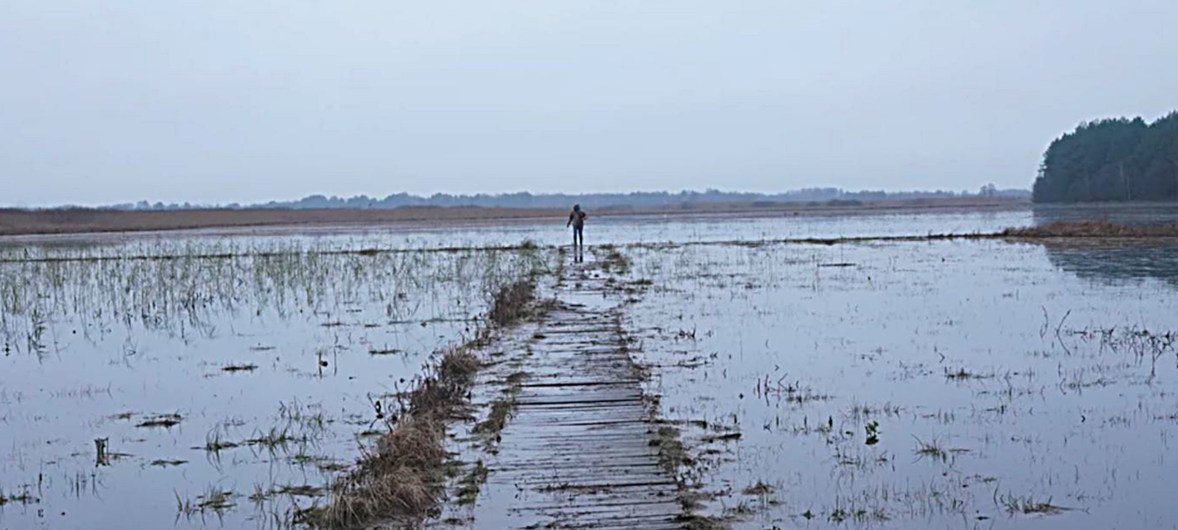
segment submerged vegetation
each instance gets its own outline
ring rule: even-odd
[[[419,311],[423,302],[443,291],[467,291],[463,298],[501,288],[546,267],[541,250],[534,245],[494,248],[396,250],[372,253],[280,243],[260,247],[213,243],[162,244],[137,248],[129,255],[101,248],[67,249],[43,248],[18,252],[0,247],[0,334],[6,351],[44,352],[59,346],[60,337],[49,323],[68,321],[88,337],[99,339],[121,328],[127,332],[160,332],[184,338],[212,334],[225,315],[275,313],[282,318],[308,313],[339,317],[353,301],[367,300],[382,307],[388,321],[400,321]],[[455,307],[437,307],[432,319],[448,315]]]

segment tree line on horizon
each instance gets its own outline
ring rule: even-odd
[[[989,183],[976,192],[939,190],[890,192],[881,190],[848,191],[837,188],[808,188],[779,193],[730,192],[711,189],[705,191],[605,193],[565,194],[535,194],[527,192],[496,194],[450,194],[438,193],[427,196],[398,193],[381,198],[358,195],[350,197],[329,196],[318,194],[291,201],[275,201],[245,205],[234,203],[214,207],[232,209],[257,208],[282,209],[385,209],[403,207],[442,207],[465,206],[521,208],[565,208],[577,202],[598,207],[639,207],[717,203],[795,203],[840,201],[850,203],[902,199],[975,197],[1027,198],[1030,192],[1023,189],[1000,189]],[[197,205],[141,201],[137,203],[116,204],[109,208],[127,210],[178,210],[208,207]]]
[[[1178,199],[1178,110],[1148,124],[1141,118],[1110,118],[1081,123],[1076,129],[1054,140],[1045,152],[1033,189],[1033,202],[1161,201]]]

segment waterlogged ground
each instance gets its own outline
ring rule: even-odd
[[[645,337],[639,359],[652,367],[647,390],[660,396],[659,414],[678,425],[699,458],[684,474],[698,486],[703,511],[740,528],[1172,528],[1178,525],[1178,507],[1171,501],[1178,482],[1178,349],[1178,319],[1178,245],[1027,244],[986,241],[817,245],[741,244],[630,247],[634,276],[653,283],[644,298],[629,311],[628,325]]]
[[[1178,515],[1167,501],[1177,482],[1167,443],[1178,427],[1174,352],[1153,356],[1154,336],[1175,329],[1178,254],[1172,246],[1037,245],[994,242],[868,243],[825,246],[772,243],[779,239],[991,231],[1067,217],[1065,210],[792,217],[647,217],[591,219],[587,241],[615,243],[634,261],[629,276],[652,281],[644,296],[626,309],[625,327],[642,341],[638,360],[651,365],[647,391],[660,396],[659,414],[677,425],[697,458],[684,472],[699,485],[701,509],[738,527],[1166,528]],[[349,227],[6,238],[0,242],[0,528],[263,528],[288,526],[292,508],[316,503],[329,479],[354,461],[437,351],[474,333],[494,287],[552,266],[552,246],[566,243],[562,220],[475,226],[380,230]],[[1172,206],[1092,212],[1095,216],[1140,222],[1174,219]],[[1021,509],[1050,507],[1059,513],[1023,514]]]
[[[378,415],[397,411],[398,393],[411,388],[436,350],[473,333],[493,289],[547,265],[542,250],[372,251],[338,240],[292,242],[282,239],[194,239],[181,243],[145,239],[96,247],[10,247],[0,268],[0,329],[3,333],[0,393],[0,528],[50,528],[281,527],[290,522],[293,508],[317,502],[332,475],[356,460],[360,443],[384,429]]]

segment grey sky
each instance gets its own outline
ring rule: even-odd
[[[1002,187],[1028,187],[1047,142],[1086,118],[1126,114],[1152,119],[1178,106],[1178,36],[1169,27],[1178,19],[1178,1],[1105,1],[867,2],[706,1],[322,1],[0,0],[0,204],[108,203],[135,200],[218,202],[295,198],[311,193],[380,195],[397,192],[605,191],[704,188],[778,191],[802,187],[975,189],[990,180]]]

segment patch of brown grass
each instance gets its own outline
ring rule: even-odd
[[[601,255],[600,259],[603,267],[607,272],[615,272],[619,274],[625,274],[629,272],[630,266],[630,260],[624,255],[613,245],[607,245],[598,246]]]
[[[362,457],[357,468],[353,472],[338,479],[332,486],[328,504],[301,512],[301,521],[321,528],[355,528],[377,520],[415,517],[425,514],[434,506],[446,456],[443,445],[444,423],[433,414],[427,413],[405,418],[391,431],[379,439],[375,447]]]
[[[426,515],[434,506],[443,486],[446,455],[444,448],[445,423],[464,402],[466,393],[481,364],[476,356],[464,346],[447,351],[433,371],[408,397],[408,410],[394,427],[377,439],[375,446],[365,452],[352,472],[337,479],[332,485],[328,503],[323,507],[316,506],[299,513],[298,521],[319,528],[355,528],[378,520],[417,519]]]
[[[999,234],[1004,237],[1019,238],[1132,238],[1155,237],[1178,237],[1178,224],[1158,225],[1128,225],[1116,223],[1105,220],[1085,220],[1083,221],[1063,221],[1050,223],[1038,226],[1019,228],[1008,228]]]
[[[670,426],[662,426],[652,433],[653,435],[648,443],[649,447],[657,447],[659,463],[670,476],[678,476],[679,467],[685,465],[691,465],[693,462],[681,440],[679,430]]]
[[[484,330],[466,344],[447,350],[433,369],[406,398],[406,410],[395,425],[377,439],[375,446],[365,451],[351,472],[335,480],[331,487],[327,503],[297,513],[296,522],[320,528],[340,529],[361,527],[379,521],[391,521],[411,524],[431,513],[444,489],[447,455],[444,444],[446,422],[454,417],[466,401],[469,389],[483,362],[470,350],[487,344],[491,336],[490,330]],[[521,281],[503,288],[496,295],[490,317],[494,324],[504,326],[514,323],[532,310],[535,284],[529,281]]]
[[[499,289],[494,295],[488,318],[498,326],[507,326],[517,321],[529,313],[530,303],[535,299],[535,283],[529,280],[520,280]]]

